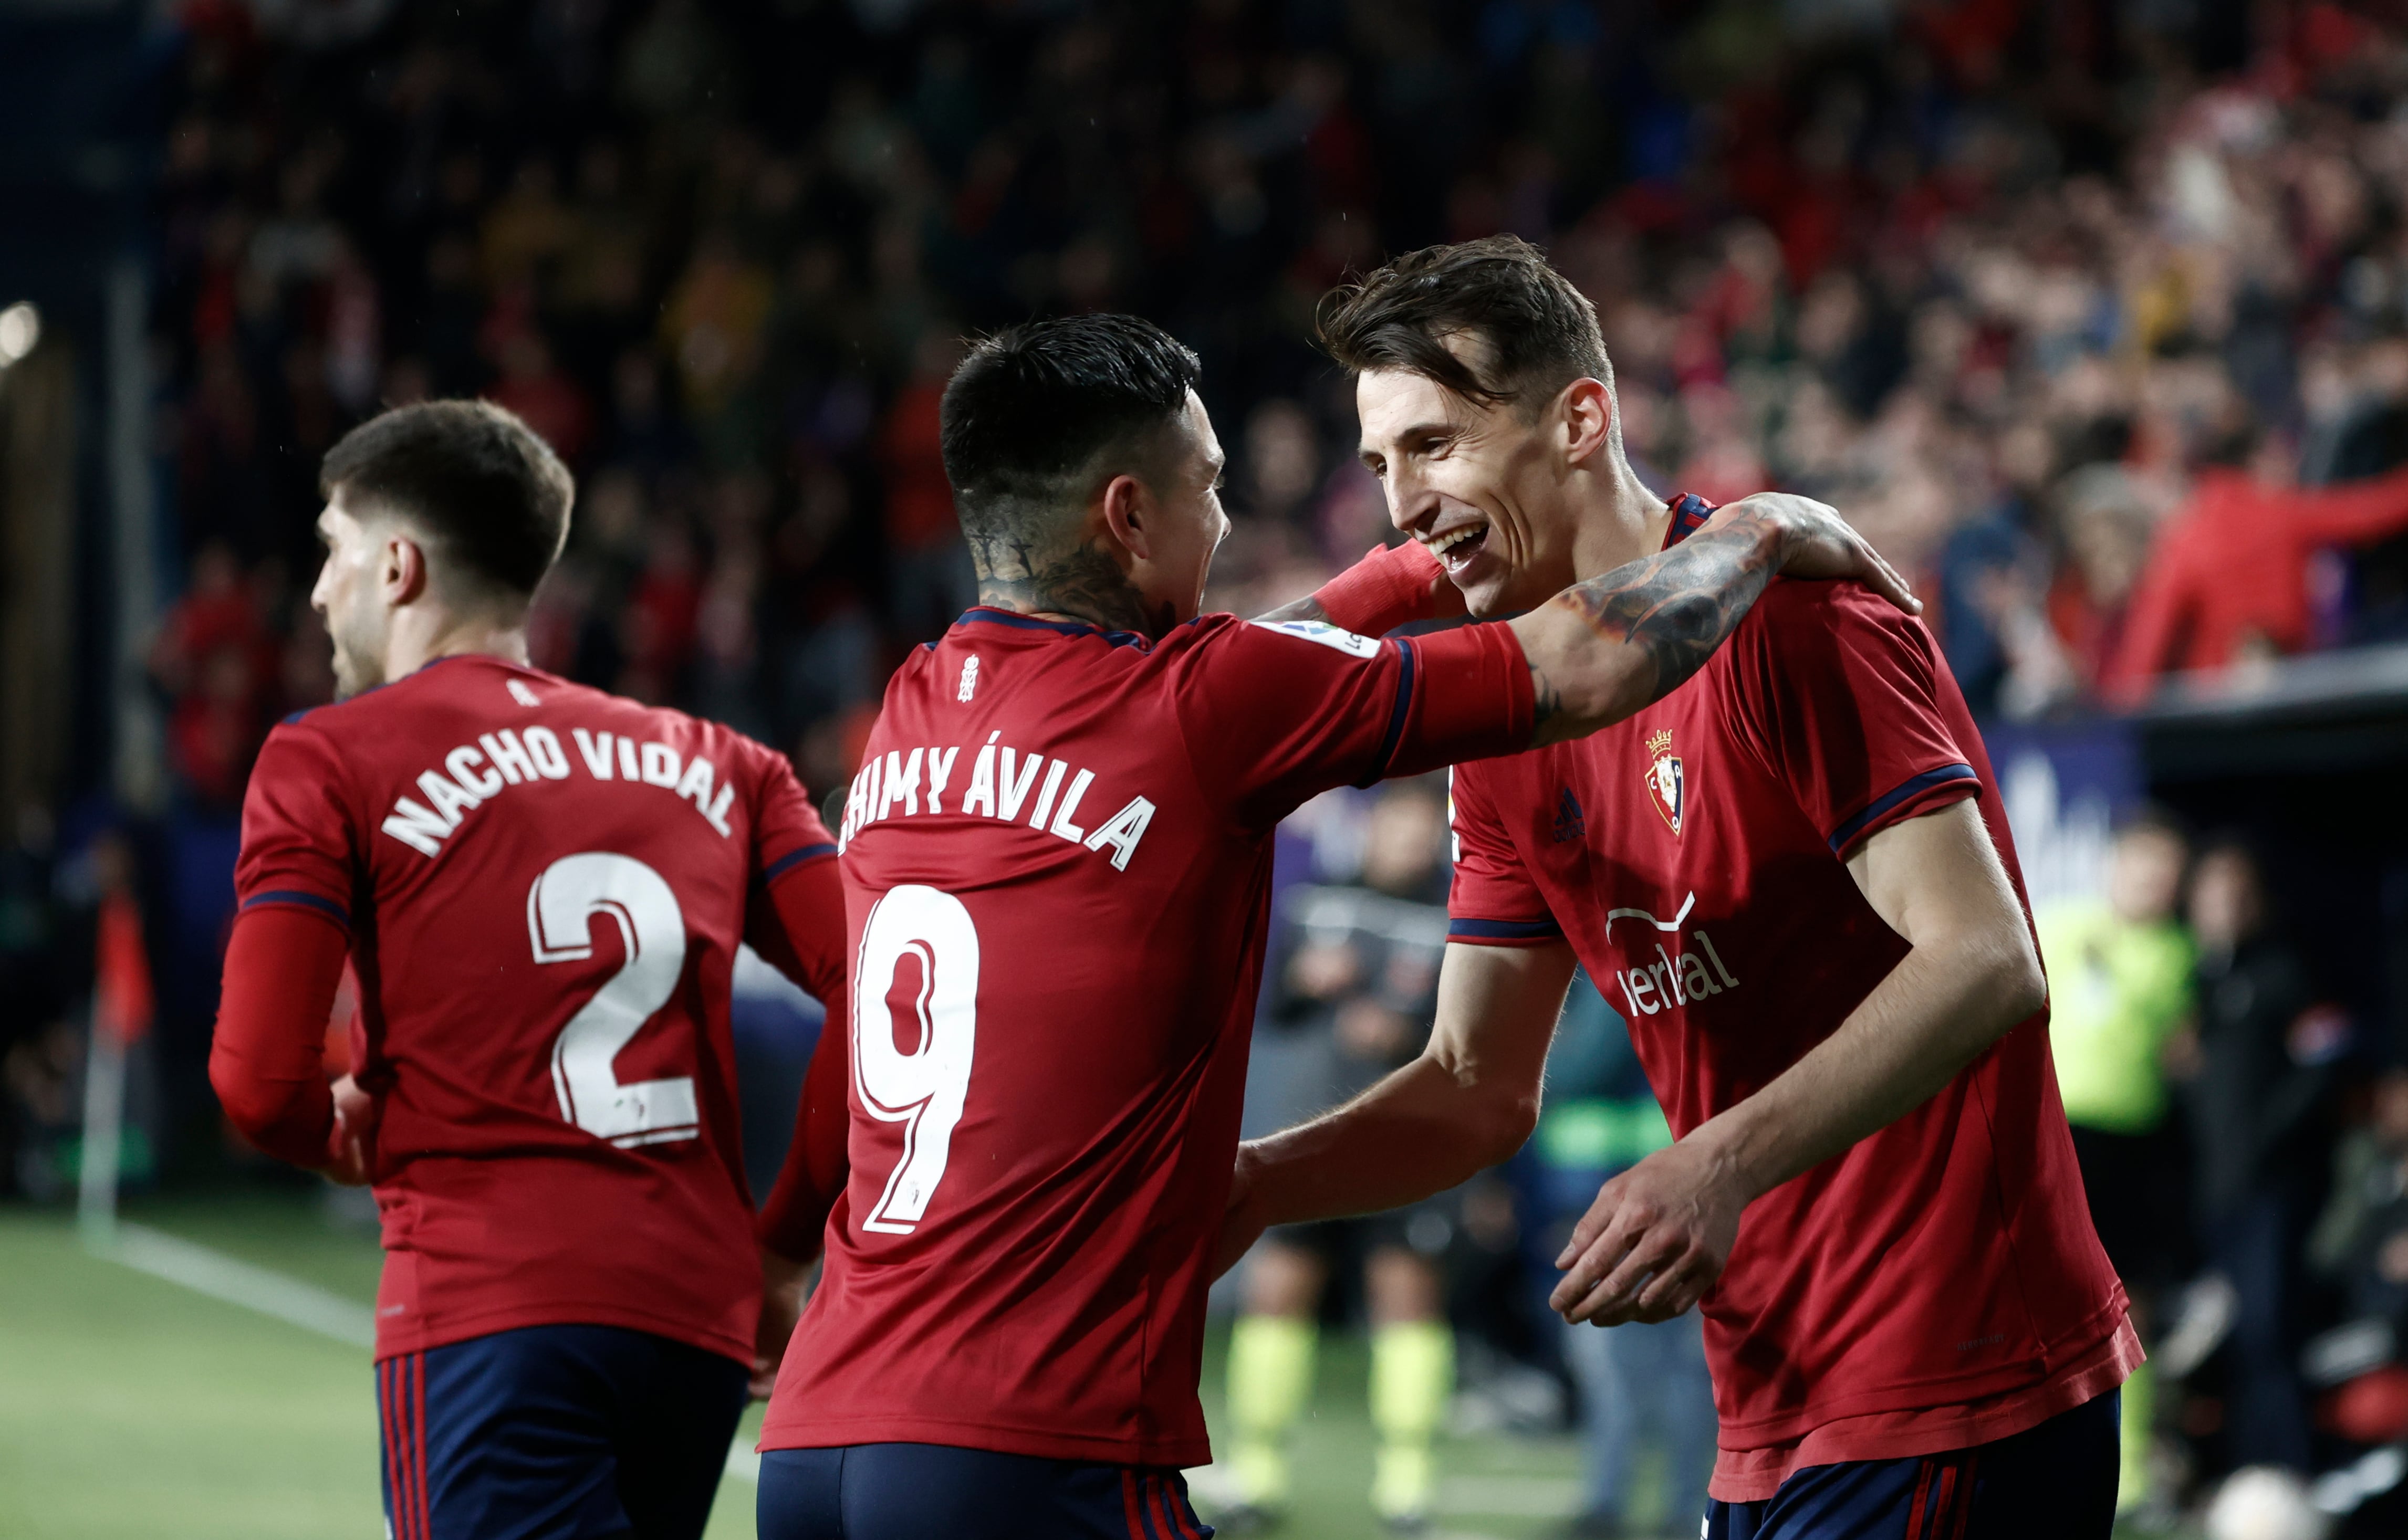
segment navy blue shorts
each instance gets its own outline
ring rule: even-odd
[[[647,1540],[694,1540],[702,1533],[747,1396],[748,1369],[730,1359],[643,1332],[608,1326],[553,1325],[506,1331],[377,1362],[376,1375],[383,1445],[383,1493],[390,1540],[592,1540],[633,1535]]]
[[[756,1505],[759,1540],[1209,1540],[1215,1531],[1197,1518],[1179,1470],[1070,1462],[924,1444],[896,1443],[767,1451],[763,1456]]]
[[[2120,1392],[2112,1391],[2016,1435],[1963,1450],[1928,1456],[1809,1467],[1791,1476],[1769,1501],[1746,1504],[1710,1503],[1705,1540],[2107,1540],[2113,1529],[2118,1478]]]

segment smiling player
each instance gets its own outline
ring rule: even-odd
[[[264,747],[246,793],[237,897],[209,1075],[230,1118],[265,1151],[376,1190],[385,1251],[375,1346],[388,1533],[395,1540],[698,1536],[752,1375],[764,1395],[788,1335],[842,1150],[810,1142],[842,1117],[801,1117],[805,1133],[756,1229],[740,1162],[729,1008],[733,957],[745,939],[842,1017],[842,909],[830,837],[782,757],[724,728],[570,683],[527,665],[524,627],[530,595],[563,545],[572,490],[566,469],[518,418],[484,403],[437,402],[389,412],[351,432],[325,457],[324,563],[311,597],[332,637],[340,700],[280,724]],[[356,1070],[330,1091],[320,1062],[326,1020],[348,950],[362,987]],[[805,1107],[842,1098],[842,1053],[816,1056]]]
[[[1830,1540],[2108,1535],[2117,1482],[2116,1388],[2140,1359],[2123,1292],[2091,1229],[2048,1053],[2043,987],[2001,804],[1974,724],[1927,629],[1851,585],[1777,582],[1687,683],[1593,737],[1456,770],[1451,934],[1427,1053],[1343,1109],[1241,1150],[1221,1260],[1230,1262],[1262,1227],[1385,1208],[1444,1190],[1518,1148],[1536,1119],[1546,1048],[1576,958],[1621,1012],[1679,1141],[1607,1183],[1564,1252],[1554,1303],[1574,1322],[1662,1321],[1702,1304],[1721,1427],[1709,1540]],[[1623,458],[1609,367],[1589,304],[1527,244],[1503,237],[1406,256],[1340,296],[1324,320],[1324,341],[1356,376],[1363,453],[1413,545],[1376,556],[1319,596],[1326,619],[1374,634],[1431,607],[1428,578],[1440,566],[1476,616],[1512,613],[1649,551],[1684,549],[1712,511],[1695,498],[1656,499]]]
[[[1198,612],[1212,551],[1227,529],[1216,496],[1223,456],[1195,390],[1196,357],[1149,322],[1104,314],[1031,324],[978,344],[942,403],[945,463],[981,578],[981,605],[897,670],[844,807],[842,864],[854,942],[851,1182],[828,1227],[828,1268],[790,1348],[764,1429],[759,1528],[770,1540],[990,1540],[1005,1536],[1176,1540],[1200,1533],[1178,1472],[1210,1458],[1197,1393],[1211,1246],[1229,1181],[1266,927],[1272,828],[1319,790],[1574,736],[1626,715],[1692,673],[1776,568],[1898,582],[1828,508],[1779,497],[1733,508],[1687,544],[1546,600],[1513,622],[1385,644],[1314,624],[1258,624]]]

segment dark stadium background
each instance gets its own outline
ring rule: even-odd
[[[2296,1339],[2402,1308],[2408,1259],[2382,1262],[2392,1208],[2332,1205],[2404,1154],[2387,1105],[2408,1055],[2408,514],[2345,543],[2306,535],[2314,509],[2277,491],[2233,526],[2192,518],[2197,473],[2246,432],[2261,485],[2302,489],[2366,480],[2408,463],[2408,19],[2399,5],[2250,0],[1223,0],[1164,6],[1045,0],[192,0],[0,3],[0,1533],[325,1533],[375,1522],[366,1374],[342,1335],[375,1264],[356,1210],[239,1148],[204,1077],[244,774],[266,727],[331,690],[324,638],[307,608],[318,456],[380,403],[480,392],[523,414],[580,475],[579,526],[534,627],[540,665],[726,720],[788,752],[817,793],[844,784],[895,657],[943,627],[971,592],[936,447],[936,399],[963,336],[1034,315],[1122,307],[1159,320],[1197,349],[1233,475],[1213,605],[1250,613],[1301,593],[1387,534],[1375,487],[1352,464],[1352,394],[1309,338],[1318,296],[1390,253],[1507,230],[1541,243],[1599,306],[1634,458],[1651,486],[1719,497],[1779,484],[1840,505],[1934,603],[1930,620],[1989,732],[2037,901],[2096,893],[2111,823],[2147,803],[2251,841],[2317,995],[2319,1102],[2282,1156]],[[1494,1373],[1448,1457],[1458,1532],[1539,1534],[1576,1502],[1573,1446],[1527,1376],[1557,1375],[1560,1352],[1531,1307],[1544,1184],[1514,1166],[1497,1191],[1486,1262],[1462,1269],[1456,1322]],[[93,1023],[140,985],[155,1003],[126,1062],[123,1232],[73,1238]],[[2172,1516],[2214,1497],[2233,1387],[2216,1355],[2162,1395]],[[1311,1436],[1331,1472],[1302,1533],[1355,1533],[1363,1453],[1359,1359],[1337,1349]],[[760,1131],[779,1128],[811,1012],[765,991],[746,1006]],[[2336,1512],[2408,1416],[2344,1418],[2320,1381],[2315,1493]],[[1360,806],[1325,805],[1283,844],[1283,877],[1340,877]],[[2339,1213],[2358,1249],[2310,1266],[2308,1223]],[[749,1533],[749,1490],[732,1477],[716,1533]],[[2205,618],[2271,593],[2231,635]],[[2179,1170],[2151,1200],[2182,1212],[2193,1196]],[[112,953],[110,916],[138,920],[138,946]],[[208,1298],[282,1299],[282,1320]]]

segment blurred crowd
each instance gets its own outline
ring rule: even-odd
[[[1045,311],[1125,307],[1161,320],[1204,354],[1240,515],[1214,601],[1239,609],[1294,595],[1385,534],[1376,489],[1353,462],[1350,395],[1308,342],[1318,296],[1390,251],[1507,229],[1541,242],[1597,302],[1616,365],[1627,444],[1651,484],[1720,498],[1779,484],[1840,504],[1940,602],[1934,619],[1976,709],[2017,717],[2144,697],[2160,676],[2408,634],[2408,482],[2380,478],[2408,453],[2408,119],[2393,109],[2408,68],[2401,36],[2328,4],[2296,7],[2230,49],[2187,7],[2013,1],[1928,7],[1791,0],[1773,26],[1751,5],[1205,0],[1167,12],[1111,5],[516,0],[444,7],[186,4],[158,194],[157,350],[189,595],[164,630],[157,667],[183,784],[206,802],[229,801],[266,721],[327,689],[305,606],[317,457],[351,421],[429,392],[490,394],[534,422],[581,476],[577,534],[536,627],[544,666],[728,720],[792,751],[817,789],[838,783],[893,656],[943,626],[971,594],[937,448],[937,400],[964,335]]]

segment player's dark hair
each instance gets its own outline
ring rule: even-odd
[[[1052,543],[1065,517],[1078,511],[1099,475],[1142,472],[1162,430],[1178,420],[1201,372],[1197,356],[1159,327],[1134,315],[1095,314],[1023,323],[977,341],[947,386],[940,407],[942,456],[966,535],[989,569],[1005,549],[1040,549]],[[1117,458],[1110,468],[1096,463],[1108,451]]]
[[[513,412],[483,401],[442,400],[394,408],[354,427],[325,454],[319,476],[322,494],[340,494],[354,516],[386,513],[406,519],[438,547],[450,575],[506,597],[527,599],[563,549],[574,491],[572,476],[548,445]]]
[[[1325,296],[1316,320],[1321,345],[1342,365],[1357,373],[1396,369],[1426,377],[1466,399],[1488,406],[1517,402],[1533,410],[1576,378],[1592,378],[1612,385],[1612,372],[1593,305],[1528,242],[1509,235],[1415,250]],[[1476,339],[1486,346],[1480,368],[1449,349],[1449,338]]]

